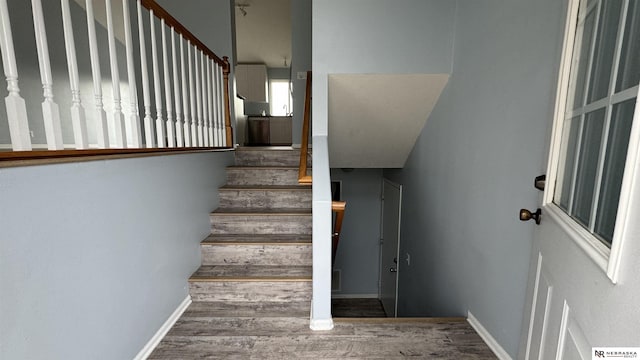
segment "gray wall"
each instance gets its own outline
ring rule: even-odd
[[[209,231],[208,213],[217,206],[217,187],[224,183],[224,167],[232,161],[233,153],[204,153],[0,169],[0,291],[2,295],[0,310],[1,359],[130,359],[135,356],[188,294],[187,279],[200,263],[199,243]]]
[[[456,2],[447,0],[324,0],[313,2],[313,102],[314,112],[313,131],[314,136],[327,134],[327,113],[328,103],[327,74],[336,73],[451,73],[453,53],[454,19]]]
[[[563,26],[565,1],[539,0],[458,1],[455,35],[455,56],[452,76],[415,146],[403,170],[385,170],[384,175],[404,185],[401,254],[411,253],[411,265],[400,272],[400,313],[405,316],[464,316],[470,311],[514,358],[517,353],[524,306],[533,224],[518,222],[517,211],[523,207],[535,209],[539,192],[532,187],[533,177],[545,172],[547,140],[555,94]]]
[[[311,26],[312,9],[311,0],[295,0],[291,2],[292,52],[291,69],[293,88],[293,107],[292,134],[293,144],[300,144],[304,111],[304,104],[306,84],[306,80],[297,80],[297,72],[305,72],[311,70],[311,49],[312,45]]]
[[[347,205],[334,268],[341,271],[342,286],[340,292],[332,292],[336,295],[378,295],[380,225],[382,169],[356,169],[346,172],[341,169],[331,169],[331,181],[342,181],[342,200],[346,201]]]

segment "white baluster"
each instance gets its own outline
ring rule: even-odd
[[[141,72],[143,92],[144,119],[145,139],[145,144],[147,148],[154,148],[153,119],[151,113],[151,107],[149,83],[148,67],[147,63],[146,42],[144,34],[143,18],[142,11],[141,0],[137,0],[138,25],[139,31],[138,30],[140,47]]]
[[[195,47],[190,44],[189,41],[188,48],[189,74],[190,103],[191,107],[191,147],[198,147],[197,138],[197,128],[196,105],[196,100],[195,86],[193,76],[193,74],[192,49],[195,54]]]
[[[61,0],[65,45],[70,85],[72,106],[70,110],[76,149],[88,149],[88,143],[85,111],[81,103],[79,77],[72,21],[70,13],[69,0]]]
[[[33,19],[38,57],[44,100],[42,104],[43,117],[48,150],[60,150],[64,149],[59,110],[58,106],[54,101],[52,77],[48,46],[43,14],[42,5],[40,0],[32,0]]]
[[[99,148],[109,148],[109,140],[106,113],[103,106],[102,83],[101,72],[96,34],[95,23],[92,0],[86,0],[86,6],[85,8],[87,20],[88,31],[90,50],[90,55],[92,71],[92,76],[94,88],[94,93],[97,116],[96,132],[97,136],[97,144]]]
[[[165,131],[163,122],[162,109],[161,87],[158,62],[158,58],[156,36],[156,32],[154,22],[154,13],[151,9],[150,14],[151,40],[152,44],[152,60],[154,80],[154,87],[156,111],[156,124],[157,146],[158,148],[162,148],[166,147],[165,142]]]
[[[133,45],[131,29],[131,21],[129,9],[129,0],[123,0],[123,11],[126,53],[128,82],[129,84],[129,92],[130,112],[129,117],[130,133],[126,134],[132,146],[137,148],[141,147],[142,140],[140,130],[140,120],[137,95],[137,86],[136,84]]]
[[[207,69],[205,66],[206,62],[204,53],[201,53],[200,62],[201,60],[202,76],[202,83],[203,105],[203,126],[202,130],[203,134],[203,144],[206,148],[210,146],[208,136],[207,134],[208,130],[209,118],[208,97],[207,76],[208,74]]]
[[[214,142],[215,146],[220,146],[219,131],[219,113],[218,109],[219,107],[217,99],[218,99],[219,93],[217,82],[218,75],[217,72],[217,64],[213,59],[211,64],[212,68],[212,83],[213,93],[212,97],[213,107],[213,131]]]
[[[31,140],[25,101],[20,95],[20,91],[18,83],[18,74],[13,41],[8,8],[6,0],[0,0],[0,45],[2,56],[3,66],[7,84],[8,95],[5,99],[6,108],[12,148],[15,151],[25,151],[32,150]]]
[[[212,74],[211,69],[211,60],[209,57],[205,57],[205,61],[207,72],[207,83],[206,81],[207,91],[208,115],[208,119],[209,119],[207,128],[205,133],[208,139],[209,146],[213,147],[215,145],[213,137],[213,124],[214,118],[212,102],[213,95],[211,78]]]
[[[201,81],[200,61],[199,51],[194,46],[195,78],[196,94],[197,114],[197,144],[199,147],[203,147],[202,126],[202,104]]]
[[[224,85],[223,70],[222,66],[218,66],[218,97],[217,95],[218,102],[219,124],[219,138],[222,146],[226,146],[226,135],[224,105]]]
[[[120,87],[120,78],[119,73],[117,52],[114,32],[112,11],[111,4],[111,0],[106,0],[105,4],[107,20],[108,41],[112,86],[112,91],[114,106],[113,121],[112,125],[114,129],[115,139],[115,146],[121,148],[125,148],[127,144],[124,119],[124,115],[122,111]]]
[[[184,52],[184,47],[183,45],[186,40],[180,39],[180,46],[181,68],[181,75],[183,100],[184,116],[184,121],[183,128],[185,143],[185,147],[191,147],[190,127],[189,104],[189,95],[187,85],[187,81],[188,75],[186,71],[185,59]],[[187,51],[189,49],[187,46]]]
[[[163,18],[161,21],[161,36],[162,46],[163,70],[165,97],[167,111],[166,130],[168,147],[175,147],[175,125],[173,121],[173,108],[171,94],[171,78],[169,72],[169,65],[166,35],[166,29],[167,27]]]
[[[175,105],[176,119],[175,128],[177,144],[177,147],[184,147],[184,141],[182,121],[181,107],[180,92],[180,85],[178,71],[177,60],[178,62],[177,56],[175,39],[176,35],[175,29],[171,27],[171,45],[172,59],[173,75],[174,95]]]

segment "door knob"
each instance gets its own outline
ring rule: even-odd
[[[397,269],[392,267],[388,270],[393,273],[397,272]]]
[[[533,219],[535,220],[535,223],[539,225],[541,220],[541,209],[539,208],[533,213],[529,210],[525,209],[521,209],[519,213],[519,219],[522,221],[527,221]]]

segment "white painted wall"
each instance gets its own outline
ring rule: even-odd
[[[306,79],[297,80],[297,73],[311,70],[311,59],[312,35],[311,37],[312,7],[311,0],[295,0],[291,2],[292,50],[291,68],[293,88],[293,103],[292,136],[293,144],[300,144],[304,111],[304,103],[306,88]]]
[[[454,18],[456,2],[447,0],[324,0],[313,2],[312,32],[313,36],[312,56],[313,62],[313,135],[328,134],[327,119],[327,74],[402,73],[450,73],[453,55]]]
[[[537,207],[539,192],[532,187],[534,176],[544,173],[549,129],[556,86],[556,77],[562,39],[564,1],[542,0],[459,0],[455,32],[455,54],[452,76],[415,146],[403,170],[385,170],[385,176],[404,185],[401,254],[411,253],[411,264],[400,273],[399,312],[406,316],[465,316],[469,310],[511,356],[516,357],[523,313],[533,229],[532,224],[518,221],[517,210],[523,207]]]
[[[200,264],[199,242],[206,236],[210,228],[208,215],[217,205],[217,187],[225,182],[224,167],[233,161],[233,152],[180,155],[0,169],[0,335],[0,359],[132,359],[142,348],[188,294],[187,279]]]
[[[342,200],[347,202],[341,235],[336,257],[334,269],[341,269],[341,292],[333,292],[334,295],[355,295],[360,294],[377,296],[378,292],[380,226],[382,169],[354,169],[346,172],[341,169],[331,169],[331,181],[342,181]]]

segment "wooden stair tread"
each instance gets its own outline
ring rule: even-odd
[[[309,191],[312,189],[306,185],[224,185],[218,189],[222,191],[239,190],[271,190],[294,191]]]
[[[294,208],[218,208],[212,212],[212,214],[219,215],[290,215],[294,216],[299,215],[311,215],[311,209],[309,208],[300,209]]]
[[[206,238],[201,242],[203,245],[222,244],[299,244],[311,244],[311,236],[302,234],[299,235],[295,234],[246,234],[216,235],[212,234]]]
[[[266,265],[203,265],[192,275],[189,281],[311,281],[312,266],[294,265],[278,266]]]
[[[310,305],[310,301],[272,302],[246,302],[194,301],[187,309],[182,317],[254,317],[258,316],[263,317],[280,317],[284,316],[295,317],[308,317]]]

